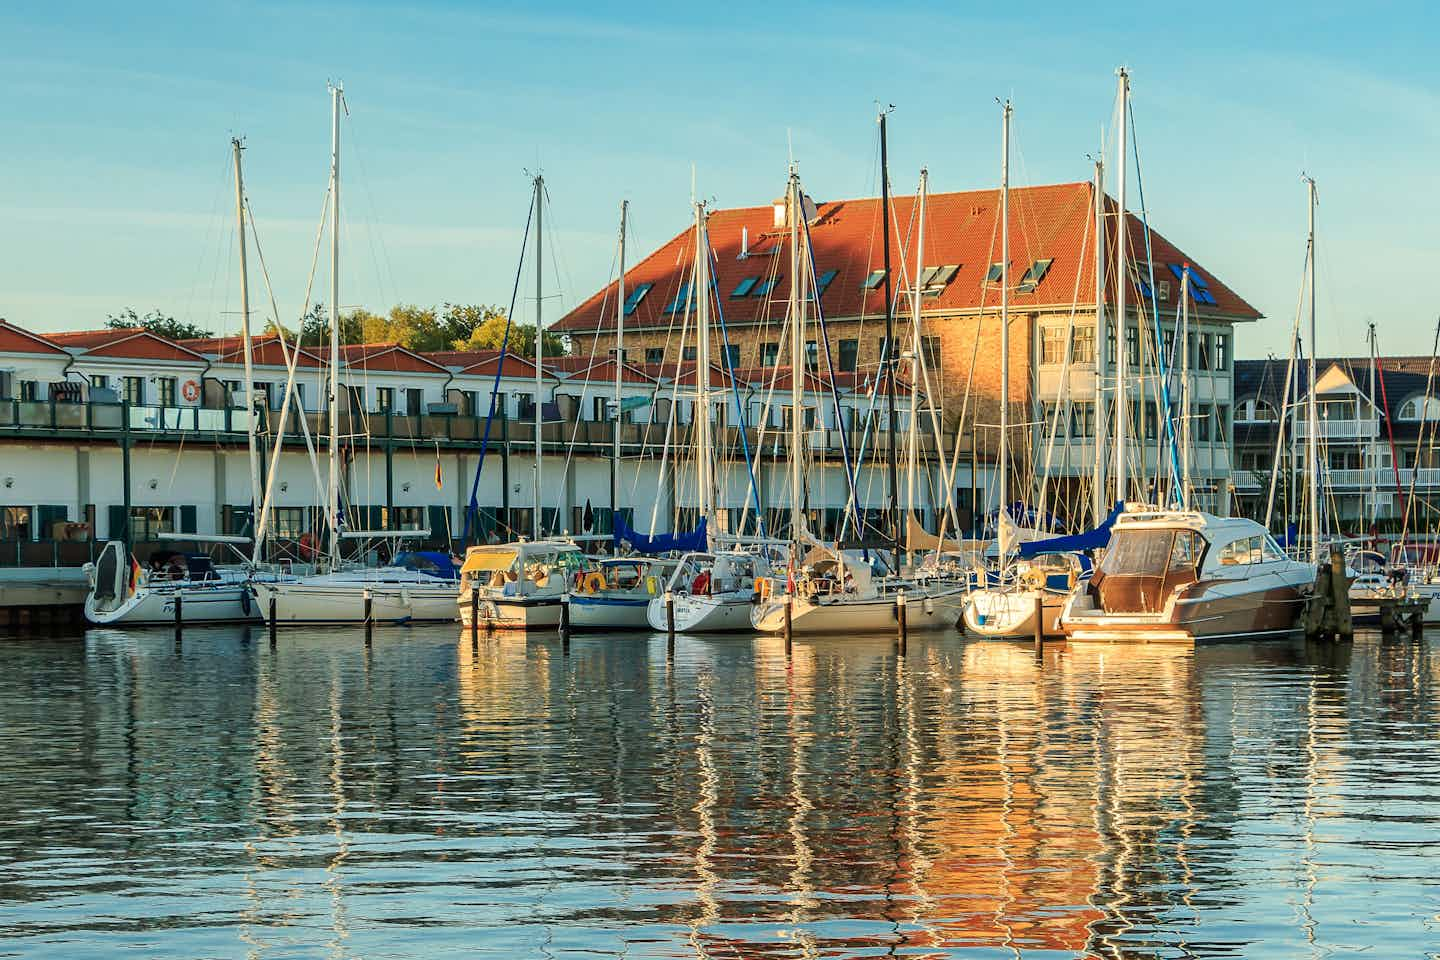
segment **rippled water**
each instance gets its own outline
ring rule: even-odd
[[[1433,956],[1440,939],[1440,641],[1358,636],[1353,646],[1051,647],[1039,663],[1027,645],[917,639],[901,661],[886,640],[797,643],[789,664],[778,640],[680,638],[671,661],[663,638],[577,638],[567,658],[553,638],[458,639],[453,628],[380,630],[368,651],[356,632],[281,633],[278,649],[238,629],[190,630],[178,649],[166,632],[0,641],[0,956],[332,957],[1177,956]]]

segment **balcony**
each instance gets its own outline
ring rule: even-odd
[[[0,438],[47,438],[100,441],[131,439],[174,440],[202,438],[221,443],[244,444],[246,433],[245,410],[192,407],[131,406],[127,404],[0,400]],[[450,448],[478,450],[486,438],[486,417],[457,414],[402,415],[398,413],[341,411],[337,428],[342,437],[364,436],[383,445],[386,440],[436,442]],[[569,448],[593,456],[608,456],[613,444],[613,426],[610,421],[570,420],[543,424],[542,444],[552,452]],[[534,421],[497,418],[489,423],[488,445],[491,450],[522,448],[535,444]],[[839,459],[843,444],[854,458],[862,431],[830,429],[807,430],[806,441],[809,451]],[[621,423],[620,440],[627,456],[641,449],[658,451],[666,441],[667,423]],[[330,434],[329,413],[291,410],[282,423],[286,444],[302,444],[302,417],[311,437],[324,438]],[[772,427],[763,432],[764,453],[788,456],[789,430]],[[257,411],[256,432],[267,440],[281,433],[282,421],[278,411]],[[735,452],[742,447],[741,428],[718,423],[713,427],[715,443]],[[889,452],[890,433],[872,428],[867,439],[866,458],[872,460]],[[693,423],[676,423],[670,441],[682,447],[691,442]],[[752,426],[742,431],[752,457],[761,453],[761,430]],[[921,458],[936,456],[934,439],[921,432]]]
[[[1380,423],[1378,418],[1346,419],[1333,419],[1323,419],[1318,422],[1319,436],[1328,439],[1352,439],[1356,440],[1373,439],[1380,436]],[[1310,434],[1310,424],[1302,412],[1295,420],[1296,436],[1300,439],[1307,439]]]

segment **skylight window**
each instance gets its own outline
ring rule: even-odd
[[[1004,264],[997,262],[991,264],[985,277],[985,283],[996,283],[1001,281],[1004,273]]]
[[[782,278],[782,276],[777,274],[758,283],[752,290],[751,295],[756,297],[767,296]]]
[[[874,290],[883,282],[885,275],[885,270],[877,270],[870,273],[866,278],[862,285],[862,290]]]
[[[1032,262],[1031,266],[1022,277],[1019,287],[1020,292],[1032,292],[1045,277],[1054,259],[1040,259]]]
[[[838,271],[833,269],[823,273],[817,278],[815,283],[816,289],[816,299],[822,297],[828,287],[838,274]]]
[[[1191,296],[1198,304],[1216,305],[1216,301],[1208,286],[1208,282],[1198,271],[1191,267],[1189,272]],[[1168,264],[1169,269],[1177,279],[1181,279],[1184,274],[1183,266],[1175,264]]]
[[[938,297],[944,290],[957,274],[960,268],[959,264],[931,266],[922,271],[920,279],[921,296],[932,298]]]
[[[759,276],[753,276],[742,279],[733,290],[731,294],[731,298],[739,298],[747,296],[759,280]]]
[[[686,308],[691,287],[690,282],[685,282],[680,285],[673,301],[662,311],[666,314],[672,314],[680,312]]]
[[[628,316],[634,313],[639,304],[653,287],[653,283],[643,283],[634,288],[628,295],[624,305],[624,315]]]

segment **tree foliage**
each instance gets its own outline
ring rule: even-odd
[[[166,315],[156,308],[142,317],[132,308],[125,309],[108,317],[106,327],[110,329],[143,329],[161,336],[174,340],[206,338],[212,335],[209,331],[192,323],[181,321]]]
[[[499,349],[504,337],[506,312],[495,306],[447,303],[435,307],[423,307],[411,304],[398,304],[383,315],[361,308],[342,313],[339,317],[340,341],[345,344],[394,342],[416,351]],[[321,347],[329,342],[329,316],[323,304],[315,303],[300,319],[300,342],[307,347]],[[511,326],[509,351],[521,355],[534,355],[534,325],[516,323]],[[564,338],[547,332],[544,347],[546,356],[562,355],[567,351]],[[274,332],[274,323],[266,326],[267,332]],[[294,331],[287,327],[287,335],[294,336]]]

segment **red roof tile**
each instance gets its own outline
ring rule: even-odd
[[[1018,310],[1093,304],[1092,184],[1079,182],[1012,189],[1010,216],[1011,285],[1016,287],[1034,260],[1052,259],[1049,270],[1032,292],[1012,291],[1011,303]],[[727,326],[768,322],[784,314],[788,292],[787,231],[775,229],[773,206],[715,210],[709,218],[709,234],[716,258],[716,283]],[[998,305],[998,287],[983,282],[990,265],[1000,259],[997,189],[929,195],[926,205],[925,266],[959,265],[957,273],[938,296],[924,300],[925,312],[954,313]],[[883,286],[864,292],[863,281],[881,264],[880,200],[868,198],[821,203],[810,231],[817,276],[836,271],[821,300],[827,316],[839,318],[883,314]],[[626,273],[626,290],[632,292],[645,283],[654,284],[626,321],[627,328],[666,328],[680,316],[663,313],[688,279],[693,263],[693,231],[687,228]],[[1151,241],[1157,277],[1171,279],[1166,264],[1189,262],[1207,281],[1217,303],[1212,312],[1238,319],[1257,319],[1261,314],[1189,256],[1151,229]],[[553,326],[558,333],[614,329],[613,288],[602,288]],[[901,287],[914,269],[901,247],[916,207],[915,197],[892,198],[892,272],[897,310],[905,310]],[[735,297],[731,293],[747,278],[772,278],[778,281],[768,295]],[[1144,254],[1144,228],[1133,212],[1128,218],[1133,259]],[[748,253],[741,259],[742,237],[748,237]],[[1114,202],[1109,200],[1110,222],[1114,223]]]
[[[444,365],[393,342],[341,345],[341,355],[347,367],[359,370],[425,373],[429,374],[450,372]]]
[[[69,357],[68,352],[49,340],[1,319],[0,320],[0,352],[38,354],[52,354]]]
[[[78,349],[88,358],[97,357],[191,361],[206,359],[201,354],[190,348],[146,330],[135,328],[74,331],[49,335],[49,340],[64,347]]]
[[[181,345],[206,355],[221,363],[243,363],[243,337],[231,336],[176,341]],[[259,365],[286,367],[282,347],[278,337],[274,335],[252,336],[252,362]],[[322,361],[320,356],[308,349],[301,349],[296,363],[299,367],[316,367],[321,365]],[[293,340],[289,345],[290,350],[295,351]]]

